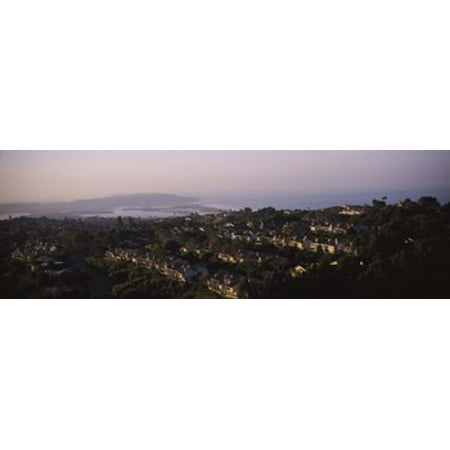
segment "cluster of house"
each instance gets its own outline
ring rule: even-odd
[[[156,270],[162,275],[172,280],[184,283],[199,275],[204,275],[205,284],[210,290],[229,298],[241,298],[246,295],[242,288],[246,278],[224,271],[219,271],[211,274],[205,263],[200,263],[192,264],[182,258],[176,258],[172,256],[155,256],[147,252],[139,251],[138,249],[124,248],[119,247],[112,250],[106,251],[105,256],[107,260],[118,262],[130,262],[146,268]]]
[[[315,252],[321,249],[329,253],[336,253],[340,251],[351,253],[355,252],[350,241],[346,237],[348,229],[355,226],[348,223],[347,219],[342,223],[336,223],[324,222],[320,223],[310,222],[296,222],[293,228],[288,222],[280,227],[269,222],[267,223],[260,219],[246,220],[237,220],[223,213],[209,216],[203,216],[198,224],[190,217],[186,217],[184,223],[178,225],[171,228],[168,237],[172,240],[184,243],[184,238],[188,233],[196,237],[206,236],[206,228],[212,227],[217,238],[222,240],[235,241],[256,246],[270,244],[280,247],[287,246],[296,247],[300,250],[307,250]],[[363,208],[345,206],[340,213],[344,215],[359,215],[363,213]],[[290,211],[283,211],[283,216],[289,216]],[[316,242],[320,245],[310,245]],[[305,236],[303,239],[298,236]]]
[[[57,277],[68,272],[70,269],[65,268],[65,264],[55,244],[50,242],[36,241],[38,242],[27,242],[23,247],[17,248],[11,253],[11,258],[23,262],[27,264],[30,270],[34,272],[39,269],[42,270],[51,277]]]
[[[14,259],[26,262],[30,262],[35,259],[44,255],[48,255],[57,252],[57,247],[52,243],[40,241],[36,242],[27,242],[22,248],[17,248],[12,252],[11,257]]]
[[[311,238],[305,235],[303,238],[289,234],[278,233],[271,231],[264,233],[255,233],[250,230],[246,230],[241,233],[222,233],[218,234],[219,238],[231,239],[256,245],[271,244],[277,247],[293,247],[302,250],[314,252],[321,250],[326,253],[334,254],[341,251],[348,254],[357,255],[357,250],[350,240],[343,237],[328,238],[321,241],[319,237]],[[347,230],[340,228],[334,229],[330,226],[311,226],[311,232],[320,232],[331,231],[330,227],[332,228],[332,232],[338,234],[344,234]]]
[[[191,264],[184,259],[170,256],[160,257],[154,256],[148,252],[143,252],[136,249],[124,248],[117,248],[112,251],[107,251],[104,258],[115,261],[129,262],[140,265],[149,269],[154,269],[163,275],[171,279],[182,282],[186,282],[198,275],[207,273],[206,265],[202,263],[195,264]]]
[[[44,273],[52,283],[46,283],[44,290],[44,296],[53,298],[77,296],[78,295],[84,295],[87,288],[85,281],[82,274],[78,273],[66,264],[58,248],[54,243],[50,242],[36,241],[38,242],[28,242],[23,246],[15,248],[10,255],[12,259],[25,263],[30,271],[35,272]],[[82,294],[78,293],[82,290]]]
[[[183,221],[165,230],[165,241],[176,241],[179,245],[178,251],[170,255],[158,256],[141,242],[125,241],[117,248],[105,252],[106,259],[133,263],[157,271],[167,278],[184,283],[200,275],[202,281],[210,290],[227,297],[245,296],[245,286],[248,278],[235,273],[231,266],[246,263],[258,265],[263,264],[296,278],[304,274],[309,266],[297,265],[293,267],[291,262],[280,252],[263,251],[263,245],[269,245],[279,248],[291,247],[297,250],[313,253],[321,252],[333,255],[342,253],[357,256],[358,251],[355,245],[346,235],[350,225],[324,222],[320,223],[310,222],[292,224],[288,223],[278,227],[259,219],[255,221],[239,221],[222,214],[209,217],[203,216],[198,223],[190,217],[186,217]],[[221,250],[212,251],[208,244],[207,236],[212,231],[215,237],[224,242],[238,241],[250,245],[231,250],[228,244]],[[218,262],[231,265],[229,270],[211,270],[211,265],[203,262],[212,258]],[[356,210],[344,208],[342,214],[357,214]],[[258,245],[262,247],[258,252]],[[189,236],[194,239],[185,239]]]
[[[178,249],[162,256],[163,251],[154,252],[151,245],[146,246],[144,242],[131,241],[121,242],[120,247],[105,252],[105,257],[112,261],[126,261],[157,271],[167,278],[184,283],[200,275],[200,279],[210,290],[227,297],[244,296],[247,278],[235,273],[233,266],[246,263],[271,267],[293,277],[302,276],[309,268],[309,264],[293,266],[281,251],[271,251],[265,246],[272,246],[279,249],[290,248],[310,253],[324,253],[332,255],[344,254],[358,256],[358,249],[347,233],[351,227],[357,229],[347,218],[334,222],[307,220],[292,220],[290,211],[283,211],[282,219],[274,221],[270,218],[266,221],[259,217],[244,218],[237,213],[223,213],[211,215],[186,217],[171,224],[162,220],[163,227],[158,228],[157,247],[171,241],[178,242]],[[360,208],[345,206],[339,214],[351,216],[359,215],[364,211]],[[224,242],[223,249],[220,244],[214,247],[209,244],[209,236],[213,236],[220,242]],[[362,226],[357,232],[368,231]],[[209,264],[214,260],[222,265]],[[233,246],[233,242],[245,244]]]
[[[352,207],[349,205],[345,205],[341,211],[340,210],[339,214],[344,215],[351,215],[349,216],[361,215],[364,211],[365,210],[361,207]]]
[[[228,298],[244,298],[248,296],[246,289],[246,281],[245,277],[241,276],[221,270],[213,275],[212,277],[208,278],[206,282],[206,286],[212,291],[224,296]]]
[[[334,234],[345,234],[347,233],[347,229],[344,225],[338,224],[337,225],[330,223],[326,222],[325,224],[318,224],[312,223],[309,227],[310,231],[313,232],[331,233]]]
[[[295,236],[288,236],[276,235],[269,238],[268,241],[277,247],[293,247],[303,251],[308,251],[316,253],[316,252],[321,251],[325,253],[334,254],[340,252],[356,256],[357,254],[357,249],[349,239],[343,238],[331,238],[321,239],[317,237],[312,239],[305,235],[304,237],[300,239]]]
[[[320,224],[313,223],[308,225],[302,238],[283,226],[279,231],[265,226],[264,222],[259,222],[256,227],[252,223],[245,226],[236,226],[231,223],[227,223],[223,225],[216,226],[217,234],[217,238],[233,241],[237,241],[257,246],[259,245],[270,244],[280,248],[283,247],[293,247],[299,250],[314,252],[322,251],[326,253],[334,254],[341,252],[357,256],[357,250],[353,243],[346,236],[349,227],[342,224],[334,224],[330,223]],[[253,229],[247,228],[250,224]],[[219,254],[219,260],[223,258]]]

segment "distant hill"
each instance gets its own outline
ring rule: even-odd
[[[197,203],[198,199],[194,197],[181,196],[169,194],[153,193],[147,194],[135,194],[121,195],[90,199],[83,199],[66,202],[51,202],[41,203],[37,202],[0,204],[0,214],[24,213],[28,213],[32,215],[57,214],[68,214],[70,215],[100,213],[110,211],[116,209],[132,209],[151,210],[161,208],[169,208],[184,207]]]

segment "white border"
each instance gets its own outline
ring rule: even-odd
[[[0,149],[449,149],[450,97],[450,61],[447,57],[450,32],[447,22],[449,6],[445,0],[385,0],[369,3],[355,0],[281,1],[232,0],[225,3],[202,0],[132,1],[81,0],[75,4],[55,1],[5,0],[0,6]]]
[[[447,300],[189,300],[26,300],[1,301],[0,330],[0,355],[2,363],[0,390],[1,447],[7,449],[43,448],[48,449],[148,448],[245,449],[251,448],[316,449],[448,449],[450,438],[448,432],[450,391],[448,354],[450,305]]]

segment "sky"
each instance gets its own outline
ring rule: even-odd
[[[0,151],[0,203],[38,201],[62,201],[134,193],[168,193],[182,195],[192,195],[211,200],[299,195],[315,197],[323,197],[341,195],[387,195],[394,192],[450,195],[450,151],[256,151],[151,151]]]

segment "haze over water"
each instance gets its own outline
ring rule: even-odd
[[[387,196],[390,203],[408,197],[415,199],[423,195],[434,195],[443,203],[450,201],[450,151],[267,151],[0,151],[0,203],[69,201],[79,199],[96,198],[120,194],[145,193],[165,193],[198,197],[202,204],[227,208],[274,206],[278,208],[312,208],[351,203],[355,204],[370,203],[372,199]]]

